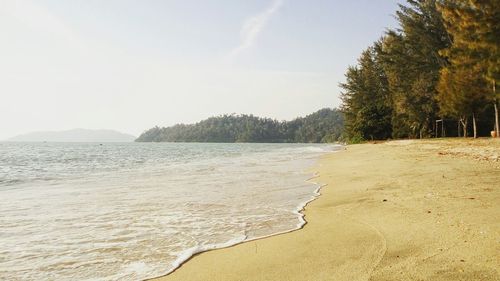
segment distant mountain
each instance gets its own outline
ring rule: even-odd
[[[112,130],[100,130],[78,129],[71,129],[73,130],[59,131],[45,131],[33,132],[16,136],[7,140],[8,141],[45,142],[43,141],[51,142],[131,142],[135,140],[135,136]]]

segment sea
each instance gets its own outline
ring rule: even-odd
[[[324,144],[176,143],[26,143],[0,142],[0,280],[143,280],[168,274],[193,255],[206,250],[230,246],[246,241],[295,230],[303,226],[305,222],[300,212],[306,203],[318,196],[319,185],[315,183],[313,166],[321,155],[338,150],[341,146]]]

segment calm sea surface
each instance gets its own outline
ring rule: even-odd
[[[331,145],[289,144],[103,143],[0,143],[0,280],[140,280],[166,274],[193,254],[204,250],[231,245],[246,240],[292,230],[301,226],[304,222],[298,212],[306,201],[313,199],[318,186],[305,181],[313,175],[308,170],[320,155],[339,148]]]

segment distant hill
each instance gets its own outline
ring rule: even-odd
[[[131,142],[135,140],[135,136],[112,130],[100,130],[78,129],[71,129],[73,130],[59,131],[45,131],[33,132],[16,136],[7,140],[8,141],[45,142],[43,141],[51,142]]]
[[[305,117],[297,118],[291,121],[279,121],[268,118],[262,118],[251,115],[225,115],[209,118],[194,124],[185,125],[185,123],[163,128],[157,127],[152,128],[144,132],[137,138],[136,142],[246,142],[295,143],[309,143],[332,142],[339,141],[343,130],[343,115],[339,110],[326,108],[318,111]]]

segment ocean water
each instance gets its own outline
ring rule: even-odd
[[[236,244],[243,241],[297,229],[304,223],[299,210],[317,195],[318,186],[306,180],[312,177],[311,165],[323,154],[338,149],[333,145],[286,144],[117,143],[0,143],[0,280],[141,280],[166,274],[197,252]]]

